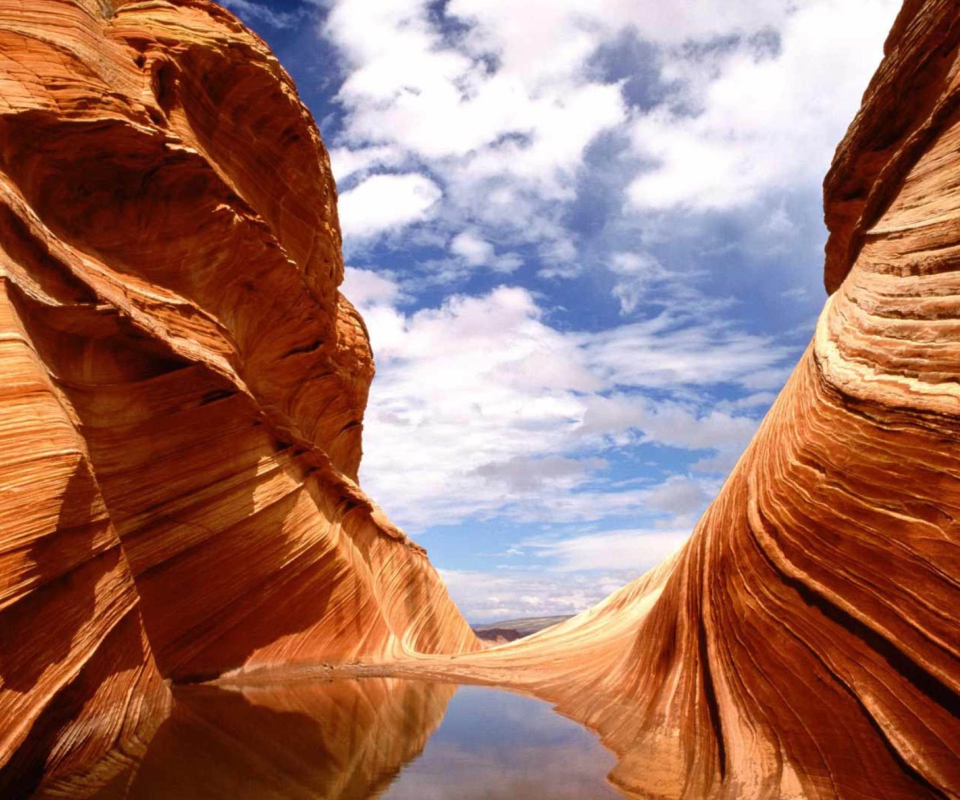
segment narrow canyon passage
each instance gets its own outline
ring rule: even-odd
[[[272,773],[285,770],[289,796],[367,797],[386,790],[398,770],[426,747],[460,681],[506,687],[546,701],[595,733],[616,758],[609,778],[620,793],[636,798],[960,798],[960,272],[960,9],[948,0],[907,0],[887,41],[886,55],[825,179],[827,299],[813,340],[749,446],[681,551],[593,608],[539,634],[484,650],[421,548],[396,527],[358,484],[363,417],[374,366],[364,320],[345,296],[336,186],[318,129],[279,62],[231,13],[206,0],[0,0],[0,442],[0,795],[15,797],[136,797],[141,781],[188,781],[226,797],[238,784],[269,794]],[[348,717],[356,727],[344,738],[323,739],[323,722]],[[206,747],[227,768],[210,776],[195,761]],[[573,738],[571,748],[582,755],[597,743]]]

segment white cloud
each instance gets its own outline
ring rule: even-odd
[[[446,262],[438,262],[440,278],[450,280],[467,270],[482,267],[498,273],[507,274],[514,272],[525,262],[518,254],[511,252],[497,254],[494,245],[481,237],[475,229],[468,229],[457,234],[450,240],[449,249],[454,258]]]
[[[339,92],[344,128],[331,154],[338,179],[367,176],[370,170],[427,167],[430,175],[374,176],[342,195],[341,216],[349,244],[421,222],[417,235],[430,235],[454,257],[420,260],[428,282],[453,284],[475,269],[512,273],[524,264],[515,251],[531,243],[539,249],[538,277],[543,280],[573,277],[591,262],[579,257],[580,243],[567,225],[589,147],[604,131],[631,136],[635,161],[625,157],[604,201],[617,207],[625,198],[624,219],[641,218],[644,232],[654,223],[675,237],[677,214],[735,209],[755,220],[752,229],[770,255],[790,253],[802,231],[781,200],[759,206],[759,199],[817,185],[880,53],[880,46],[895,10],[896,0],[758,0],[730,5],[708,0],[685,0],[672,4],[627,0],[536,0],[521,7],[507,0],[453,0],[440,11],[425,0],[387,0],[373,4],[329,0],[323,33],[342,55],[349,74]],[[623,252],[611,238],[611,256],[594,260],[613,272],[612,292],[623,316],[645,312],[652,299],[679,307],[700,303],[670,270],[646,252]],[[627,104],[622,84],[600,73],[591,59],[622,35],[644,38],[656,47],[664,94],[654,109],[643,112]],[[712,368],[692,341],[669,351],[638,348],[660,364],[661,384]],[[595,371],[645,371],[648,384],[654,363],[631,358],[638,345],[621,330],[606,349],[594,342]],[[754,371],[752,386],[759,391],[778,387],[787,372],[780,368]],[[730,452],[701,464],[716,470],[732,461]],[[737,360],[737,342],[730,340],[723,361]],[[455,31],[438,21],[441,17],[460,25]],[[741,357],[754,357],[752,339]],[[403,321],[392,317],[395,333]]]
[[[340,222],[344,237],[369,238],[428,219],[442,196],[442,191],[432,180],[418,173],[380,174],[371,176],[355,187],[340,196],[338,205]]]
[[[774,344],[767,338],[738,331],[722,318],[693,324],[689,318],[676,312],[665,312],[651,320],[620,326],[583,338],[583,344],[592,370],[610,384],[620,386],[641,386],[669,388],[684,385],[705,385],[729,382],[759,388],[780,388],[785,378],[781,371],[769,368],[791,355],[792,350]]]
[[[694,210],[730,209],[755,202],[765,193],[819,184],[845,128],[858,107],[863,92],[882,55],[881,45],[900,5],[899,0],[813,0],[800,5],[781,23],[779,53],[743,44],[713,60],[691,62],[682,51],[673,54],[675,72],[685,77],[702,109],[695,116],[662,104],[634,122],[632,132],[637,153],[656,162],[656,167],[639,175],[629,188],[629,199],[640,209],[688,208]],[[790,220],[774,220],[781,230]]]
[[[559,263],[542,270],[543,278],[576,274],[577,243],[565,225],[564,209],[574,200],[587,148],[604,131],[632,137],[634,162],[623,161],[623,171],[636,173],[626,193],[635,212],[675,209],[695,211],[742,208],[770,192],[787,192],[818,183],[881,53],[881,45],[898,6],[897,0],[756,0],[734,4],[705,0],[682,0],[670,4],[649,0],[533,0],[520,6],[510,0],[451,0],[440,13],[428,0],[385,0],[373,3],[324,0],[328,12],[321,31],[343,57],[348,74],[337,96],[343,110],[343,129],[332,155],[338,179],[376,167],[415,163],[426,165],[446,195],[433,220],[445,237],[468,235],[482,242],[498,241],[511,250],[522,244],[538,244]],[[622,82],[600,73],[593,60],[599,51],[625,35],[649,42],[656,49],[663,95],[652,109],[644,113],[628,105]],[[613,290],[625,314],[637,310],[650,286],[635,279],[621,279]],[[773,246],[797,227],[781,208],[768,222]],[[474,247],[462,263],[505,270],[518,259],[494,265]],[[362,222],[351,232],[364,237],[367,226]],[[409,215],[423,219],[415,204]],[[451,280],[462,272],[446,271]]]
[[[543,203],[571,200],[586,148],[600,132],[621,125],[627,117],[619,85],[589,80],[584,61],[599,44],[601,34],[587,25],[583,30],[570,12],[562,26],[566,37],[552,40],[550,69],[522,70],[515,57],[516,41],[499,37],[511,20],[506,8],[488,9],[450,3],[444,13],[470,26],[467,35],[453,36],[435,21],[435,11],[427,0],[385,0],[372,5],[333,0],[322,31],[344,57],[349,73],[337,96],[345,111],[344,130],[333,156],[338,178],[386,154],[397,164],[398,153],[429,166],[447,193],[440,224],[453,234],[469,220],[491,229],[507,229],[514,243],[549,243],[573,249],[559,218],[560,208],[548,209]],[[502,272],[519,265],[516,256],[492,266]],[[473,265],[491,266],[475,256]]]
[[[647,277],[653,275],[659,275],[664,272],[663,268],[657,260],[649,254],[632,252],[616,252],[611,255],[609,267],[615,274],[622,275]]]
[[[701,413],[688,404],[664,399],[653,405],[635,396],[618,393],[596,395],[586,399],[583,430],[590,433],[597,432],[617,433],[635,428],[644,430],[651,440],[672,446],[693,449],[742,450],[756,429],[757,421],[749,417],[736,416],[715,408]],[[773,399],[774,395],[768,393],[765,398]],[[754,407],[763,403],[753,402]]]
[[[453,238],[450,244],[450,249],[453,254],[463,259],[471,266],[477,266],[489,264],[493,260],[495,253],[494,246],[481,238],[474,231],[464,231]]]
[[[686,520],[691,528],[712,498],[718,486],[709,487],[714,491],[708,490],[708,486],[703,483],[688,476],[674,475],[659,485],[647,490],[645,501],[648,505],[673,515],[673,524]]]
[[[658,260],[648,253],[640,252],[613,252],[609,258],[608,267],[610,271],[619,277],[612,290],[614,296],[619,302],[622,315],[632,314],[654,286],[669,286],[673,294],[678,294],[677,289],[681,287],[677,276],[665,269]]]
[[[558,570],[562,572],[599,570],[629,570],[637,576],[656,566],[675,553],[690,535],[690,529],[676,531],[647,531],[619,530],[578,536],[549,543],[535,544],[539,556],[554,559]]]
[[[329,153],[333,173],[338,185],[350,177],[359,173],[365,172],[375,167],[394,167],[401,163],[403,159],[402,153],[394,146],[379,146],[352,150],[346,147],[338,147],[331,149]]]
[[[562,332],[550,326],[530,291],[503,286],[482,297],[452,297],[441,306],[407,314],[390,304],[399,289],[385,276],[350,269],[347,290],[365,316],[379,365],[366,417],[362,482],[397,521],[416,532],[429,525],[461,522],[472,516],[506,515],[518,520],[566,522],[645,513],[656,516],[698,513],[716,487],[698,478],[685,489],[697,502],[694,510],[677,507],[678,478],[669,478],[659,490],[653,486],[625,488],[612,485],[604,455],[607,448],[644,442],[709,453],[732,464],[756,427],[755,417],[706,409],[684,397],[687,388],[696,387],[696,395],[722,383],[742,392],[794,354],[766,339],[735,332],[722,323],[660,318],[599,333]]]
[[[656,566],[675,553],[689,537],[690,529],[678,530],[617,530],[579,535],[554,541],[532,540],[524,543],[522,549],[533,553],[537,564],[527,568],[509,567],[486,571],[474,570],[439,570],[454,601],[468,620],[475,623],[510,619],[579,613],[594,605],[625,584]]]
[[[520,618],[578,613],[592,606],[637,575],[628,570],[621,570],[602,575],[561,572],[515,570],[481,571],[440,569],[440,574],[448,586],[452,598],[467,619],[475,623]]]
[[[357,307],[365,308],[384,305],[391,306],[402,296],[399,286],[389,275],[347,266],[344,272],[344,280],[339,290]]]
[[[499,483],[511,490],[520,492],[537,489],[548,483],[556,490],[562,490],[564,484],[575,486],[591,472],[606,467],[607,463],[603,459],[595,458],[576,459],[559,456],[547,456],[538,459],[522,455],[517,455],[504,462],[492,462],[480,465],[472,473],[491,482]]]

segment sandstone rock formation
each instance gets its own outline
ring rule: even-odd
[[[243,668],[304,661],[382,660],[412,652],[453,652],[479,647],[423,553],[357,487],[362,415],[374,367],[363,322],[338,289],[342,273],[335,187],[320,136],[288,77],[263,43],[218,6],[204,0],[13,0],[0,3],[0,435],[0,796],[19,796],[43,776],[48,785],[85,771],[90,788],[120,772],[167,712],[171,698],[161,679],[196,680]]]
[[[907,1],[886,44],[886,55],[825,181],[825,210],[830,231],[825,280],[831,291],[809,348],[750,445],[686,546],[676,557],[582,616],[520,642],[428,668],[456,671],[473,681],[512,682],[558,702],[562,711],[593,726],[622,758],[612,777],[631,796],[663,798],[960,798],[960,180],[960,9],[954,1]]]
[[[275,58],[230,15],[206,0],[0,0],[0,441],[0,795],[125,796],[170,762],[189,773],[193,751],[166,747],[172,727],[191,740],[204,728],[202,705],[174,704],[168,684],[290,664],[381,662],[400,674],[438,674],[517,687],[556,701],[564,712],[592,726],[622,758],[612,777],[629,796],[665,798],[960,798],[960,190],[960,10],[948,0],[907,0],[888,42],[886,56],[825,182],[827,303],[808,351],[688,545],[674,558],[578,618],[509,645],[482,651],[420,549],[392,526],[356,484],[363,407],[373,368],[363,322],[337,289],[342,273],[333,181],[316,129]],[[408,741],[392,741],[392,689],[370,685],[386,737],[368,752],[391,754],[361,774],[360,792],[414,754],[442,711],[443,697],[400,702],[424,723]],[[238,697],[233,725],[255,737],[297,692]],[[274,753],[308,787],[332,779],[299,760],[292,745]],[[298,711],[311,719],[338,713],[306,690]],[[251,747],[212,739],[226,761],[245,762]],[[269,790],[270,769],[249,778]]]

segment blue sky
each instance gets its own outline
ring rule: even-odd
[[[882,43],[900,4],[892,0],[535,0],[228,0],[224,3],[265,39],[294,78],[327,143],[338,184],[347,276],[343,290],[365,315],[378,366],[366,418],[362,486],[428,551],[469,621],[580,611],[656,564],[681,544],[737,459],[808,341],[823,302],[821,180],[882,54]]]

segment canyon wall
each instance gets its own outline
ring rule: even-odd
[[[514,644],[455,660],[454,670],[466,679],[511,683],[556,701],[562,711],[594,727],[622,759],[611,777],[629,795],[646,798],[960,798],[960,8],[951,0],[906,2],[886,46],[886,55],[825,181],[825,214],[830,231],[824,280],[831,291],[812,342],[742,458],[682,551],[667,563],[578,618]]]
[[[6,796],[102,764],[91,785],[118,772],[125,748],[136,755],[170,707],[164,679],[195,680],[251,668],[308,661],[383,660],[412,652],[453,652],[479,647],[421,549],[394,526],[356,484],[363,412],[374,367],[364,323],[338,288],[343,274],[334,180],[316,126],[268,47],[219,7],[203,0],[128,2],[121,0],[0,0],[0,443],[0,764],[0,792]]]
[[[887,44],[886,55],[825,181],[827,302],[808,350],[719,495],[680,554],[578,618],[518,642],[482,652],[426,558],[357,486],[362,414],[374,367],[363,322],[338,289],[342,276],[335,187],[317,129],[273,55],[229,14],[205,0],[0,0],[0,503],[0,795],[122,796],[150,776],[197,768],[194,749],[174,746],[183,735],[246,766],[266,718],[284,728],[289,712],[323,739],[315,720],[367,705],[373,749],[331,754],[334,760],[361,759],[357,793],[371,791],[416,752],[442,713],[447,694],[371,684],[360,700],[319,700],[307,689],[236,697],[237,742],[209,738],[203,695],[177,707],[168,684],[322,662],[392,662],[394,670],[510,685],[556,701],[563,712],[593,727],[621,759],[611,779],[630,797],[960,798],[960,86],[960,9],[946,0],[907,0]],[[330,783],[320,764],[273,752],[307,787]],[[408,706],[417,713],[416,737],[401,742]],[[270,782],[271,768],[254,763],[250,780]]]

